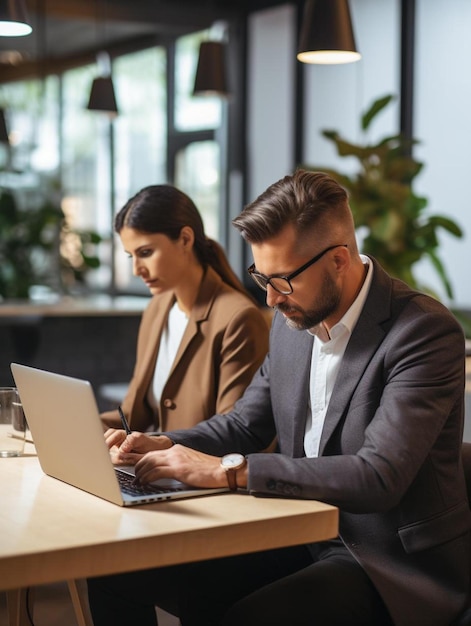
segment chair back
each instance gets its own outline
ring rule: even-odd
[[[468,498],[468,502],[471,508],[471,443],[463,442],[462,445],[462,458]],[[452,626],[471,626],[471,607],[468,602],[468,607],[463,612],[453,623]]]
[[[462,445],[462,459],[467,491],[468,496],[468,500],[471,507],[471,443],[463,442]]]

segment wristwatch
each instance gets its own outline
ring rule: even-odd
[[[220,463],[221,467],[225,470],[229,487],[231,491],[237,491],[237,483],[236,476],[237,470],[245,466],[246,462],[246,458],[242,454],[236,453],[232,453],[223,456]]]

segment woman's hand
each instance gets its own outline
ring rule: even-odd
[[[167,437],[163,435],[155,436],[147,435],[136,431],[127,436],[125,431],[120,429],[108,429],[105,433],[105,441],[110,451],[112,462],[117,465],[134,465],[145,453],[155,450],[162,450],[173,446],[173,442]]]
[[[107,445],[110,450],[114,447],[119,447],[126,437],[125,431],[121,429],[109,428],[104,432],[105,441]]]

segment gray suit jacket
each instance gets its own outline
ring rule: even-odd
[[[289,330],[280,314],[275,315],[270,336],[270,352],[244,395],[230,414],[217,416],[191,430],[170,433],[172,440],[214,454],[238,451],[248,455],[250,493],[255,494],[318,499],[340,507],[340,537],[366,571],[388,607],[395,624],[402,626],[446,626],[463,609],[469,586],[469,530],[471,523],[460,459],[464,409],[464,339],[460,325],[442,304],[389,277],[374,260],[374,276],[365,305],[347,346],[329,406],[322,435],[319,458],[304,458],[303,441],[308,398],[312,337],[306,332]],[[280,454],[260,454],[277,433]]]

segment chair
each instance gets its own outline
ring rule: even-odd
[[[471,507],[471,442],[462,442],[462,459],[465,477],[468,499]]]
[[[467,489],[468,501],[471,507],[471,443],[463,442],[462,447],[462,459]],[[468,601],[468,606],[460,616],[454,621],[452,626],[471,626],[471,605]],[[471,553],[470,555],[470,563],[471,561]]]

